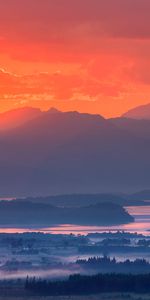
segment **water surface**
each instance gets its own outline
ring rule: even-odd
[[[77,234],[81,234],[85,235],[89,233],[96,232],[113,231],[122,230],[130,232],[136,232],[141,233],[146,235],[150,235],[150,206],[133,206],[129,207],[126,207],[126,210],[135,218],[135,222],[133,223],[115,226],[88,226],[70,225],[68,224],[54,227],[42,228],[4,228],[0,227],[0,233],[11,233],[36,232],[40,232],[58,234],[72,234],[70,233]]]

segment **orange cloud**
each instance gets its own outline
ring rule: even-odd
[[[150,5],[149,0],[57,0],[53,1],[45,0],[6,0],[0,2],[0,96],[1,110],[21,105],[30,105],[39,106],[46,110],[50,106],[55,106],[63,110],[76,110],[94,113],[100,113],[108,117],[120,114],[137,105],[146,103],[150,101],[149,73],[150,63],[150,21],[149,17]]]

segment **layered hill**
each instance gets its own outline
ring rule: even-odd
[[[3,131],[18,127],[27,122],[41,115],[43,113],[39,110],[41,109],[38,109],[30,107],[23,107],[25,108],[16,109],[2,113],[0,113],[0,131]]]
[[[72,112],[62,113],[54,109],[51,111],[42,113],[37,117],[16,128],[0,133],[0,190],[1,196],[13,196],[17,197],[26,196],[32,196],[56,194],[113,192],[146,189],[149,187],[150,170],[150,162],[149,158],[150,148],[150,139],[145,137],[142,133],[138,134],[138,129],[136,133],[125,126],[121,126],[117,123],[111,120],[107,120],[98,115],[81,114],[76,112]]]
[[[116,126],[120,129],[126,131],[128,131],[129,134],[132,134],[138,138],[149,140],[150,140],[150,120],[139,120],[127,118],[114,118],[110,120],[112,124]]]
[[[118,205],[110,203],[104,203],[82,207],[70,208],[64,208],[53,206],[48,204],[36,203],[21,201],[23,202],[13,201],[10,202],[2,201],[0,203],[0,225],[13,227],[16,226],[21,226],[25,227],[28,226],[47,226],[67,224],[88,225],[115,225],[129,223],[134,221],[133,217],[128,214],[125,209]]]
[[[137,107],[130,110],[124,114],[123,115],[122,117],[125,118],[139,119],[146,119],[150,120],[150,104],[146,104],[148,105],[142,105]]]

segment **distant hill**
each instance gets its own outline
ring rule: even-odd
[[[140,119],[149,119],[150,121],[150,104],[145,105],[139,106],[130,110],[121,116],[124,118]]]
[[[39,196],[66,194],[96,194],[105,192],[110,193],[114,193],[122,191],[129,193],[130,191],[148,189],[150,184],[149,180],[150,176],[150,163],[149,156],[150,150],[149,125],[150,123],[132,124],[120,126],[116,121],[103,119],[100,115],[81,114],[77,112],[69,112],[63,113],[53,109],[49,111],[42,113],[37,117],[13,129],[0,133],[0,189],[1,197],[6,196],[6,197]],[[147,131],[143,129],[147,127]]]
[[[13,227],[14,226],[45,226],[66,224],[89,225],[113,225],[129,223],[134,221],[134,218],[127,213],[121,206],[115,204],[109,203],[102,203],[94,205],[91,205],[80,208],[62,208],[54,206],[48,204],[36,203],[21,201],[13,201],[9,202],[5,201],[0,201],[0,225]]]
[[[45,197],[29,197],[25,199],[24,200],[30,202],[35,203],[43,203],[48,204],[55,205],[58,207],[83,207],[87,205],[94,205],[100,203],[109,202],[117,204],[123,206],[127,205],[127,200],[124,198],[120,196],[111,194],[70,194],[66,195],[49,196]],[[24,199],[17,199],[17,201],[24,201],[22,200]]]
[[[19,126],[41,115],[43,113],[39,110],[41,109],[38,109],[30,107],[23,107],[25,108],[16,109],[2,113],[0,113],[0,131],[7,130],[18,127]]]
[[[124,195],[122,196],[114,194],[106,194],[103,193],[99,194],[73,194],[53,196],[41,197],[29,197],[25,199],[24,200],[30,202],[48,204],[55,205],[58,207],[83,207],[87,205],[94,205],[100,203],[105,203],[107,202],[117,204],[123,206],[135,206],[133,205],[142,206],[147,205],[147,202],[141,201],[144,199],[139,197],[138,198],[138,199],[134,198],[132,194],[130,195]],[[17,201],[24,201],[22,200],[24,199],[17,199]],[[150,191],[149,194],[150,196]]]
[[[113,123],[111,124],[113,124],[122,130],[130,132],[129,133],[129,134],[133,134],[135,136],[143,139],[147,139],[150,140],[150,120],[139,120],[127,118],[114,118],[109,120]]]
[[[140,191],[136,193],[129,195],[128,195],[127,199],[128,197],[129,201],[133,201],[131,200],[137,201],[142,200],[149,201],[149,202],[149,204],[148,203],[148,202],[146,202],[147,204],[148,205],[150,205],[150,190],[142,190],[144,191]]]

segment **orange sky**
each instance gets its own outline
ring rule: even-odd
[[[98,113],[108,117],[119,115],[132,108],[141,104],[146,104],[150,102],[150,17],[150,0],[20,0],[6,0],[0,2],[0,110],[4,111],[13,108],[29,105],[46,109],[53,106],[64,111],[69,110],[77,110],[83,112]]]

